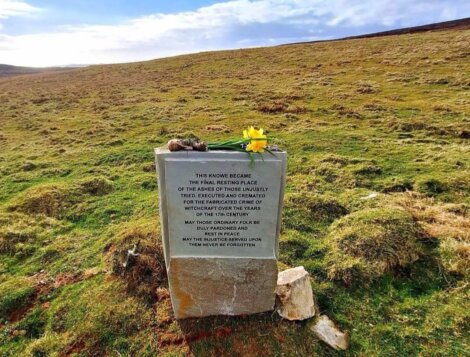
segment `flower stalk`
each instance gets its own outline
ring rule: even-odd
[[[255,164],[253,153],[258,153],[263,160],[262,152],[266,151],[274,155],[268,148],[268,138],[264,133],[264,129],[256,129],[252,126],[243,131],[243,139],[238,139],[221,142],[208,143],[208,150],[227,150],[232,151],[245,152],[249,155],[250,159],[250,166]]]

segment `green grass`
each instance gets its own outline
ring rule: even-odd
[[[97,66],[65,72],[0,79],[0,356],[124,355],[153,356],[340,356],[315,338],[308,322],[294,323],[281,320],[275,313],[230,318],[220,317],[181,321],[173,320],[166,278],[161,270],[162,258],[159,233],[158,198],[152,150],[175,137],[195,136],[211,142],[238,137],[249,124],[265,128],[276,144],[288,151],[288,173],[280,246],[280,268],[303,265],[310,273],[320,309],[351,335],[351,346],[346,355],[376,356],[469,355],[470,197],[470,97],[469,29],[344,41],[197,54],[132,64]],[[394,260],[384,269],[375,259],[381,251],[396,253],[402,239],[414,249],[411,259]],[[330,271],[340,262],[360,261],[358,279],[346,285]],[[120,268],[126,252],[136,244],[141,255],[128,270]]]

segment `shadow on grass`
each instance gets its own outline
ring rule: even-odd
[[[157,325],[160,330],[158,340],[159,353],[163,356],[192,356],[196,357],[221,356],[317,356],[335,356],[339,354],[320,342],[314,335],[310,328],[313,319],[298,322],[294,322],[281,319],[278,314],[274,311],[250,315],[234,316],[213,316],[202,318],[192,318],[181,320],[175,320],[173,316],[169,294],[165,293],[164,297],[160,302],[158,315],[160,320]]]
[[[180,327],[191,352],[195,356],[279,356],[283,355],[300,356],[310,355],[316,342],[306,343],[305,335],[312,335],[308,328],[309,321],[299,322],[289,322],[281,319],[275,311],[245,316],[217,316],[198,319],[189,319],[178,321]]]

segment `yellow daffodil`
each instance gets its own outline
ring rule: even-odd
[[[244,139],[251,139],[250,143],[246,146],[246,151],[258,153],[262,153],[264,152],[266,147],[267,147],[267,136],[263,134],[263,129],[256,129],[252,126],[247,129],[249,130],[244,130],[243,133]],[[261,139],[266,139],[264,140]]]

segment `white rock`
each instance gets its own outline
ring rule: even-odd
[[[362,200],[365,200],[375,198],[378,196],[378,193],[374,192],[370,194],[367,196],[359,198]]]
[[[312,289],[308,272],[301,266],[280,272],[278,276],[276,292],[280,303],[277,309],[277,311],[281,317],[290,320],[302,320],[310,318],[315,315],[315,308]]]
[[[331,347],[337,350],[340,349],[345,351],[348,347],[348,334],[340,331],[336,326],[326,315],[322,315],[318,320],[315,325],[312,326],[311,329],[316,335],[318,338],[326,343]]]

